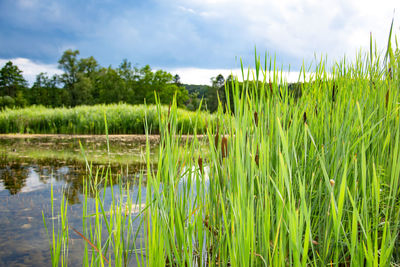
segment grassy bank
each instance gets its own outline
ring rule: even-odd
[[[218,126],[207,128],[209,154],[205,156],[200,152],[201,144],[196,138],[191,142],[186,142],[184,153],[176,148],[182,144],[175,134],[179,133],[179,110],[173,104],[169,116],[160,121],[161,141],[156,169],[151,165],[149,145],[147,149],[147,186],[139,194],[146,194],[146,203],[127,198],[108,207],[103,206],[102,189],[98,189],[93,208],[87,207],[80,230],[91,242],[84,241],[88,252],[83,260],[83,265],[98,264],[124,265],[129,259],[141,266],[378,266],[398,266],[400,262],[400,204],[399,200],[400,188],[400,52],[389,48],[385,62],[371,47],[370,53],[359,57],[352,63],[339,62],[327,71],[325,62],[316,63],[315,74],[303,90],[301,97],[296,98],[290,94],[285,86],[277,86],[281,78],[277,69],[270,69],[274,74],[268,78],[257,59],[253,76],[260,78],[263,90],[248,92],[251,81],[233,84],[235,116],[226,116],[219,110],[217,117]],[[55,249],[68,246],[68,230],[65,213],[59,237],[52,247],[54,259],[65,261],[67,257]],[[139,231],[130,227],[133,220],[141,220]],[[129,217],[125,211],[131,207],[142,207]],[[96,219],[89,222],[86,215],[93,213]],[[96,184],[95,174],[89,173],[90,181]]]
[[[107,118],[108,132],[111,134],[145,134],[145,129],[144,120],[147,115],[147,122],[152,134],[159,134],[159,119],[156,106],[152,105],[147,107],[143,105],[114,104],[110,105],[80,106],[73,108],[47,108],[40,106],[36,106],[20,109],[6,109],[0,112],[0,133],[20,133],[43,134],[104,134],[105,130],[105,126],[104,113]],[[197,113],[179,109],[178,112],[178,127],[185,134],[192,134],[196,123],[197,123],[197,133],[205,132],[207,123],[212,123],[214,117],[204,112]],[[168,116],[168,106],[161,108],[162,116]]]

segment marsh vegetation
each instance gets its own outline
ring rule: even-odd
[[[0,114],[0,123],[6,132],[37,133],[106,133],[102,166],[94,164],[96,152],[91,154],[90,145],[79,145],[85,171],[80,177],[78,201],[82,204],[78,221],[70,218],[72,202],[58,187],[47,187],[51,207],[43,212],[43,223],[48,235],[52,266],[72,264],[70,251],[80,244],[80,264],[86,266],[289,266],[396,266],[400,264],[400,121],[400,49],[392,47],[390,34],[386,54],[381,56],[371,42],[369,53],[356,55],[354,62],[340,61],[328,67],[327,61],[315,62],[312,75],[294,91],[284,80],[273,59],[266,56],[263,61],[256,55],[254,69],[242,70],[244,83],[233,77],[225,85],[224,95],[219,94],[218,109],[212,116],[200,110],[190,113],[180,109],[176,99],[165,107],[157,96],[153,106],[115,105],[49,110],[39,107],[19,110],[7,109]],[[142,132],[147,137],[141,153],[142,166],[132,179],[112,167],[113,145],[108,133]],[[158,146],[152,146],[150,139],[155,132],[159,137]],[[301,74],[304,80],[310,68],[303,67]],[[188,132],[192,138],[183,138]]]
[[[206,128],[208,143],[201,143],[197,137],[197,126],[193,130],[194,140],[182,144],[177,105],[174,101],[166,116],[162,111],[161,104],[157,106],[161,139],[156,164],[151,163],[148,142],[146,149],[146,170],[139,175],[139,180],[146,178],[146,187],[137,187],[139,197],[145,194],[145,201],[140,197],[131,199],[129,185],[119,187],[125,197],[108,205],[103,202],[103,188],[98,182],[107,183],[109,172],[101,175],[98,170],[90,169],[86,176],[86,192],[92,191],[94,204],[83,208],[82,227],[77,229],[85,239],[85,255],[82,265],[127,265],[132,262],[140,266],[327,266],[394,266],[400,263],[399,237],[400,140],[399,110],[400,52],[389,43],[386,56],[382,58],[373,47],[371,42],[370,53],[357,56],[355,62],[337,62],[328,71],[326,61],[317,62],[314,74],[304,85],[300,96],[294,96],[287,86],[282,86],[281,73],[267,56],[264,65],[256,56],[255,69],[243,72],[245,82],[231,81],[232,93],[226,93],[226,106],[220,105],[214,123]],[[52,235],[51,249],[55,265],[67,263],[68,238],[72,234],[68,224],[67,209],[63,206],[60,223]],[[139,223],[139,228],[132,227],[132,223]],[[207,153],[201,151],[205,144]]]

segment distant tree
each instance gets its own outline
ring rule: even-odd
[[[102,68],[99,72],[98,78],[96,84],[98,92],[98,96],[97,103],[108,103],[127,102],[129,98],[129,94],[127,93],[126,82],[124,78],[120,76],[119,72],[113,68],[109,67],[110,68]]]
[[[91,56],[87,58],[83,58],[78,61],[78,73],[85,75],[86,77],[90,77],[93,75],[95,75],[99,68],[99,64],[98,63],[94,57]]]
[[[174,75],[173,79],[173,83],[177,85],[178,86],[182,86],[181,79],[179,75],[177,74],[175,75]]]
[[[122,78],[126,81],[137,81],[139,77],[140,76],[136,73],[139,71],[136,67],[132,67],[132,64],[126,59],[124,59],[117,69],[118,72],[121,77]]]
[[[22,90],[20,91],[18,91],[15,97],[15,106],[20,107],[24,107],[28,105],[28,101],[27,100],[25,97],[26,92],[25,94]]]
[[[117,71],[119,75],[123,81],[125,87],[123,93],[125,94],[124,96],[124,100],[122,101],[132,104],[143,102],[143,97],[140,101],[137,93],[138,93],[139,89],[138,85],[138,81],[140,77],[140,70],[139,70],[135,67],[133,67],[131,63],[126,59],[124,59],[117,69]]]
[[[211,112],[215,112],[218,108],[218,103],[219,105],[218,98],[224,105],[226,97],[225,99],[224,85],[225,81],[225,80],[222,74],[220,74],[216,77],[211,78],[211,81],[212,85],[208,90],[207,95],[206,93],[207,109]]]
[[[160,70],[153,72],[148,64],[140,69],[133,67],[131,63],[125,59],[121,63],[118,68],[114,69],[111,66],[107,68],[101,68],[93,57],[78,59],[79,50],[66,50],[58,62],[60,67],[64,72],[59,78],[60,83],[69,97],[67,103],[71,106],[86,104],[126,102],[132,104],[154,103],[155,103],[155,93],[157,94],[162,104],[167,104],[172,101],[173,96],[176,95],[179,106],[184,106],[188,98],[188,93],[185,87],[181,86],[179,75],[172,76],[170,73]]]
[[[26,89],[27,85],[27,81],[23,78],[22,72],[19,68],[10,61],[8,61],[3,67],[0,71],[0,96],[8,96],[14,98],[16,98],[18,93],[23,94]]]
[[[61,89],[57,87],[58,80],[56,75],[51,78],[49,78],[46,73],[41,73],[36,76],[36,80],[33,85],[29,92],[29,103],[32,104],[42,105],[46,106],[53,107],[61,106],[67,96],[65,94],[66,91]]]
[[[218,88],[222,87],[223,85],[224,87],[225,80],[222,74],[220,74],[216,77],[211,79],[212,81],[212,85]]]
[[[190,95],[194,93],[197,93],[197,98],[201,99],[206,97],[207,92],[210,86],[208,85],[200,85],[186,84],[182,84],[187,90],[189,94]]]
[[[15,106],[15,100],[11,97],[7,95],[8,96],[0,96],[0,108],[11,107]]]
[[[159,70],[154,73],[152,84],[152,87],[157,93],[159,97],[162,104],[168,104],[172,102],[174,95],[176,95],[177,106],[183,107],[188,98],[188,94],[187,90],[183,87],[179,86],[180,81],[179,75],[173,75],[165,71]]]
[[[149,65],[146,65],[139,70],[138,73],[139,76],[136,84],[137,90],[136,88],[135,104],[143,104],[145,100],[146,102],[147,103],[153,103],[155,102],[154,97],[154,90],[152,90],[153,74],[153,73]]]
[[[80,105],[90,105],[94,104],[94,101],[92,96],[92,92],[94,88],[94,85],[92,80],[88,77],[81,73],[79,73],[77,82],[73,84],[71,91],[71,95],[73,96],[72,100],[72,104],[73,106]]]
[[[187,103],[186,104],[186,108],[189,110],[194,111],[198,109],[199,108],[201,99],[199,99],[198,94],[200,93],[196,92],[194,92],[189,94]]]
[[[66,50],[59,61],[59,68],[65,72],[60,76],[60,81],[64,84],[64,88],[69,92],[70,98],[69,104],[73,106],[85,104],[93,104],[94,102],[93,97],[94,85],[98,74],[99,66],[97,62],[93,57],[83,58],[78,60],[79,50]]]
[[[69,49],[64,52],[60,60],[58,61],[59,65],[58,68],[64,71],[60,78],[61,82],[65,84],[65,87],[72,87],[73,84],[77,82],[79,69],[77,56],[79,55],[79,50],[74,50],[74,51]]]

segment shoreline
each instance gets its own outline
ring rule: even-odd
[[[21,134],[0,134],[0,139],[29,139],[42,138],[65,139],[106,139],[107,135],[100,135],[92,134],[94,135],[86,134]],[[146,141],[146,134],[113,134],[108,136],[109,140],[116,140],[137,141]],[[148,135],[149,141],[155,141],[155,142],[160,140],[160,135]],[[194,135],[182,135],[182,139],[187,140],[185,139],[190,139],[194,138]],[[200,139],[207,138],[207,135],[196,135]]]

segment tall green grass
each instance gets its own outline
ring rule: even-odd
[[[399,121],[400,97],[400,54],[398,48],[392,50],[389,42],[387,57],[381,58],[373,49],[365,56],[359,55],[353,63],[339,62],[327,71],[325,61],[319,62],[310,81],[304,85],[301,97],[295,98],[281,80],[280,72],[274,67],[275,63],[267,58],[263,68],[257,56],[255,67],[247,76],[257,77],[261,82],[247,80],[243,84],[233,80],[234,116],[227,115],[232,108],[229,103],[224,114],[221,105],[216,116],[216,124],[207,128],[208,154],[200,153],[204,144],[196,136],[182,145],[180,138],[182,131],[179,127],[179,112],[174,102],[167,116],[158,105],[161,139],[157,167],[151,164],[148,143],[147,152],[146,188],[140,188],[142,194],[146,193],[146,203],[139,216],[129,218],[141,222],[139,230],[144,235],[135,240],[141,244],[130,251],[139,266],[372,266],[398,266],[400,262],[400,244],[399,240],[400,222],[400,125]],[[104,240],[88,233],[100,248],[120,244],[112,238],[114,232],[109,230],[108,237]],[[101,223],[96,221],[92,224],[84,223],[82,229],[100,229]],[[123,259],[117,252],[112,264],[122,265]],[[261,90],[245,90],[259,85]],[[98,265],[102,265],[102,258],[97,255]],[[130,229],[126,234],[131,237],[134,230]],[[103,209],[94,215],[101,215]],[[102,201],[100,196],[95,201]]]
[[[0,112],[0,133],[24,133],[47,134],[103,134],[105,129],[104,114],[107,114],[109,134],[144,134],[145,131],[144,126],[145,112],[147,115],[147,121],[152,133],[159,133],[159,124],[156,106],[152,106],[120,104],[113,104],[111,105],[79,106],[74,108],[46,108],[42,106],[32,106],[27,108],[17,109],[6,109]],[[179,109],[179,119],[178,126],[184,133],[188,134],[193,133],[195,113],[181,109]],[[205,112],[197,113],[198,118],[197,131],[200,132],[205,131],[206,125],[213,122],[213,116]],[[168,107],[163,107],[162,112],[167,113]]]

